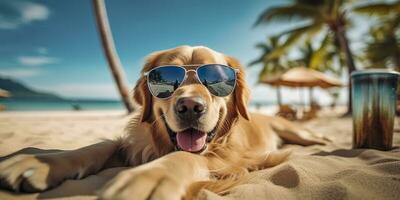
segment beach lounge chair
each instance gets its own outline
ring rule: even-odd
[[[303,114],[303,115],[300,120],[302,121],[306,121],[317,117],[317,110],[312,108],[308,111],[305,111]]]
[[[322,109],[322,108],[317,102],[313,101],[312,101],[310,105],[311,106],[311,110],[318,111]]]
[[[276,116],[279,116],[285,118],[289,120],[293,120],[292,121],[297,119],[297,113],[296,109],[290,106],[291,105],[284,104],[279,106],[279,110],[276,114]]]

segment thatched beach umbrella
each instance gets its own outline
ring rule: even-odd
[[[316,87],[320,87],[325,89],[333,87],[338,87],[343,86],[340,80],[329,76],[321,72],[307,68],[303,67],[295,67],[281,74],[270,76],[268,76],[260,82],[267,84],[277,87],[281,86],[294,87],[310,87],[310,98],[311,96],[311,88]],[[278,99],[282,98],[278,92]]]
[[[3,97],[1,98],[6,97],[10,97],[11,96],[9,92],[5,90],[0,88],[0,97]]]
[[[342,86],[341,81],[335,78],[329,76],[321,72],[303,67],[295,67],[282,74],[268,77],[261,81],[263,83],[269,84],[273,86],[277,86],[300,87],[318,87],[325,88],[338,87]]]

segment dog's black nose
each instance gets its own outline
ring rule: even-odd
[[[192,119],[200,117],[205,111],[206,108],[205,103],[203,99],[199,97],[183,97],[179,99],[178,100],[175,107],[177,115],[182,118],[187,118]]]

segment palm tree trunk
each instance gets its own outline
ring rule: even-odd
[[[396,36],[396,31],[392,29],[388,31],[387,36],[385,36],[389,43],[393,44],[393,54],[391,55],[390,56],[394,65],[395,65],[394,68],[396,71],[400,72],[400,48],[398,45],[399,42]]]
[[[277,88],[277,102],[280,107],[282,104],[281,93],[280,86],[277,86],[276,90]]]
[[[309,87],[309,105],[311,110],[312,108],[313,104],[312,106],[313,102],[313,88],[311,87]]]
[[[342,26],[337,26],[337,30],[334,30],[335,36],[339,44],[340,48],[340,50],[344,52],[348,73],[349,79],[348,104],[348,109],[346,113],[346,115],[350,115],[352,112],[352,107],[351,82],[351,73],[356,70],[351,50],[349,46],[348,40],[346,36],[345,31],[344,25],[340,25]]]
[[[400,49],[399,52],[394,58],[396,60],[394,62],[396,66],[395,65],[395,70],[398,72],[400,72]]]
[[[395,70],[399,72],[400,72],[400,48],[397,47],[395,50],[395,55],[393,57],[394,60],[393,61],[395,65]],[[397,42],[396,40],[395,42]]]
[[[120,94],[124,104],[128,112],[129,113],[133,112],[133,106],[132,102],[129,97],[129,91],[123,69],[115,48],[107,16],[104,0],[93,0],[93,4],[98,30],[100,34],[104,52],[106,56],[108,63],[109,67],[111,71]]]

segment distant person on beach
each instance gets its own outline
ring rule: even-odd
[[[73,103],[72,108],[74,111],[78,111],[82,110],[81,106],[78,104],[74,104]]]

